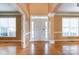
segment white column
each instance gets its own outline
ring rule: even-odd
[[[21,28],[22,26],[22,30],[21,34],[22,32],[21,37],[21,44],[22,48],[26,48],[26,32],[25,27],[26,29],[25,23],[26,25],[26,20],[25,15],[23,15],[21,20],[22,20],[21,24],[22,24]]]
[[[21,46],[22,48],[26,48],[26,25],[25,27],[26,23],[26,16],[24,12],[24,10],[23,12],[21,8],[17,6],[17,3],[16,6],[18,10],[21,14],[22,18],[21,19]]]
[[[54,16],[55,16],[55,13],[50,13],[48,15],[49,18],[52,18],[52,20],[50,21],[50,27],[49,28],[50,28],[49,30],[50,30],[50,33],[51,33],[51,39],[50,39],[50,43],[53,44],[55,43],[55,39],[54,39]],[[53,31],[52,31],[52,26],[53,26]],[[53,22],[53,24],[52,23]],[[52,33],[53,32],[53,33]]]

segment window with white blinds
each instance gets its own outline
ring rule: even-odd
[[[0,17],[0,37],[16,37],[16,17]]]
[[[79,18],[77,17],[63,17],[62,20],[62,36],[79,36]]]

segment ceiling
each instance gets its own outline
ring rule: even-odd
[[[38,4],[40,3],[34,4],[35,3],[31,4],[30,2],[29,7],[27,7],[27,9],[26,6],[26,5],[29,6],[26,4],[24,4],[22,9],[24,8],[24,10],[26,8],[26,11],[27,10],[29,9],[30,13],[30,15],[46,15],[50,12],[79,12],[79,6],[78,8],[77,3],[53,3],[49,4],[51,3],[47,4],[49,3],[44,4],[46,3],[42,4],[44,3]],[[0,3],[0,12],[18,12],[18,10],[15,3]],[[21,5],[22,7],[22,4]],[[25,5],[25,7],[24,6]]]
[[[78,8],[77,3],[63,3],[58,7],[57,12],[79,12],[79,6]]]
[[[18,12],[17,7],[16,9],[16,4],[12,3],[0,3],[0,12]]]
[[[30,15],[48,15],[48,3],[37,3],[33,4],[33,3],[29,5]]]

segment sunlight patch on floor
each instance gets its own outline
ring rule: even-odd
[[[4,46],[0,47],[0,55],[16,55],[16,47],[14,46]]]
[[[66,55],[79,55],[79,45],[67,45],[63,46],[63,54]]]

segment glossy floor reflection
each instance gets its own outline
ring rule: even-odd
[[[19,43],[0,43],[0,55],[79,55],[79,45],[76,45],[72,44],[74,45],[70,44],[66,44],[59,42],[61,43],[57,42],[54,44],[49,43],[51,42],[44,42],[40,41],[38,42],[30,42],[30,43],[25,49],[21,48],[21,44]]]
[[[49,45],[48,43],[39,42],[41,43],[37,42],[39,43],[34,42],[36,43],[31,43],[30,46],[30,54],[31,54],[35,55],[33,54],[37,55],[36,54],[40,55],[44,55],[48,54],[48,51],[49,47],[48,49]]]
[[[0,48],[0,55],[16,55],[16,46],[3,46],[1,47]]]
[[[66,55],[79,55],[79,45],[64,45],[63,48],[63,54]]]

